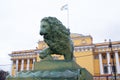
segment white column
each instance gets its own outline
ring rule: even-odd
[[[33,63],[32,70],[34,70],[34,66],[35,58],[33,58]]]
[[[29,70],[30,59],[27,59],[27,70]]]
[[[107,52],[107,60],[108,70],[108,74],[111,74],[111,70],[110,59],[110,54],[111,53]]]
[[[24,69],[24,59],[22,59],[21,66],[21,71],[25,70]]]
[[[102,57],[102,55],[103,54],[99,53],[99,57],[100,69],[100,74],[104,74],[103,69]]]
[[[18,60],[16,60],[16,72],[18,72]]]
[[[120,73],[120,65],[119,60],[118,51],[116,51],[115,54],[116,63],[116,67],[117,73]]]

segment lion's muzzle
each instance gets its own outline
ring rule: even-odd
[[[44,35],[44,33],[42,32],[40,32],[40,35]]]

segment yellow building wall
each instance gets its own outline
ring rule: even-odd
[[[36,61],[38,62],[42,59],[39,58],[39,54],[37,54]]]
[[[74,39],[73,40],[74,46],[89,45],[93,44],[92,43],[92,38],[90,37],[79,37]]]
[[[82,67],[87,69],[93,76],[94,72],[94,67],[93,56],[93,52],[91,51],[88,51],[84,52],[78,52],[74,53],[74,56],[77,58],[75,60],[77,63],[78,64]]]
[[[15,76],[16,72],[16,68],[14,67],[17,65],[13,64],[12,67],[12,71],[11,75],[14,76]]]
[[[43,49],[47,47],[48,47],[46,43],[43,41],[39,41],[38,43],[38,47],[37,48],[42,50]]]
[[[27,68],[27,58],[24,62],[24,70],[28,69]]]
[[[100,67],[99,63],[99,59],[94,59],[94,75],[96,76],[100,76],[100,71],[99,67]]]
[[[30,59],[30,63],[29,67],[31,68],[28,69],[32,70],[33,65],[33,61],[34,60]]]

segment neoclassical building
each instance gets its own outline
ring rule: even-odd
[[[115,41],[111,42],[112,44],[112,50],[111,52],[111,48],[107,47],[109,46],[109,42],[106,41],[101,43],[93,43],[93,41],[92,36],[88,35],[85,35],[73,33],[71,35],[72,40],[74,44],[74,61],[76,61],[81,67],[85,68],[94,76],[104,76],[113,75],[116,69],[116,74],[119,75],[120,75],[120,41]],[[40,61],[39,54],[39,52],[43,50],[44,48],[48,47],[44,41],[39,41],[36,49],[26,50],[18,51],[14,51],[10,54],[12,62],[12,75],[15,76],[17,72],[24,71],[33,70],[34,68],[34,62],[36,62]],[[52,55],[53,59],[63,59],[63,56],[59,55]]]

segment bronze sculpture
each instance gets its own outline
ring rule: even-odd
[[[73,49],[73,44],[70,38],[70,34],[69,29],[66,29],[64,25],[63,26],[62,22],[60,22],[57,18],[53,17],[46,17],[41,20],[41,24],[40,28],[41,28],[40,32],[41,33],[39,34],[44,36],[44,40],[47,44],[49,47],[45,49],[41,52],[40,53],[40,58],[42,58],[42,59],[48,56],[51,56],[51,54],[56,54],[63,55],[66,61],[67,60],[72,60],[73,58],[73,53],[74,47]]]

